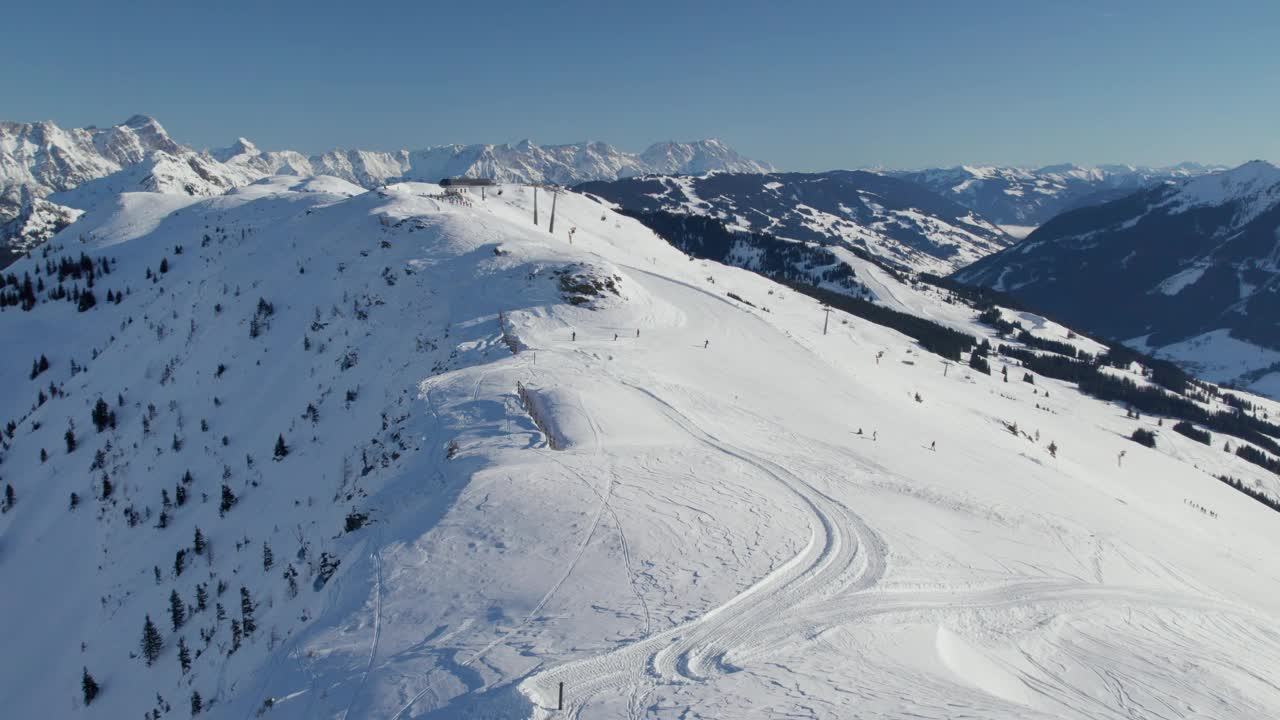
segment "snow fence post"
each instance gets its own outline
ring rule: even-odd
[[[557,688],[559,688],[558,695],[558,703],[557,710],[563,710],[564,704],[564,684],[562,680]]]

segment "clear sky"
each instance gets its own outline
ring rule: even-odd
[[[656,140],[719,137],[745,154],[786,169],[813,170],[881,164],[896,167],[982,163],[1037,165],[1061,162],[1166,164],[1184,160],[1235,163],[1257,158],[1280,161],[1280,2],[1039,0],[844,2],[666,2],[507,2],[496,0],[345,2],[147,2],[58,0],[7,12],[0,67],[0,119],[51,120],[66,126],[115,124],[135,113],[153,114],[178,141],[199,147],[222,147],[242,134],[264,148],[318,152],[335,146],[374,149],[414,148],[443,143],[506,142],[528,137],[542,145],[591,139],[638,151]]]

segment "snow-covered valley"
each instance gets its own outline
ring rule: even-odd
[[[577,193],[559,193],[551,232],[549,195],[518,184],[462,195],[419,182],[366,190],[335,178],[272,177],[209,199],[133,192],[98,206],[8,273],[54,285],[92,286],[96,304],[51,301],[0,312],[11,350],[0,362],[0,421],[6,422],[0,478],[16,490],[0,519],[1,706],[13,717],[189,717],[193,692],[208,718],[1259,718],[1280,716],[1280,630],[1280,514],[1215,479],[1225,473],[1276,499],[1280,478],[1221,449],[1226,436],[1205,445],[1050,378],[980,373],[932,354],[901,333],[835,310],[826,333],[821,303],[748,271],[689,258],[635,221]],[[995,341],[973,309],[851,257],[858,279],[880,303]],[[1061,326],[1024,313],[1034,334],[1091,347]],[[149,615],[163,640],[150,663],[139,644]],[[82,668],[102,686],[91,708],[81,706]],[[1128,440],[1138,427],[1158,433],[1154,449]],[[1280,405],[1250,398],[1272,415]]]

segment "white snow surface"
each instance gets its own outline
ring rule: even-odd
[[[1024,225],[1002,224],[998,227],[1007,234],[1019,240],[1024,239],[1034,231],[1038,227],[1033,225]]]
[[[1048,379],[1010,383],[945,364],[896,332],[835,311],[825,336],[820,304],[746,271],[688,259],[635,222],[575,193],[559,194],[553,234],[545,195],[534,225],[532,188],[513,185],[459,203],[432,184],[405,183],[367,192],[338,181],[275,177],[209,199],[134,193],[100,206],[47,244],[50,258],[83,253],[115,263],[95,286],[100,305],[82,314],[65,301],[0,312],[0,327],[14,348],[0,360],[3,418],[18,422],[0,467],[17,500],[0,518],[1,706],[8,717],[137,717],[166,701],[182,717],[196,689],[210,718],[1090,718],[1262,718],[1279,716],[1280,516],[1211,477],[1224,472],[1276,494],[1276,477],[1216,447],[1207,447]],[[880,300],[980,332],[967,309],[861,266],[858,274]],[[192,604],[199,582],[209,585],[209,607],[173,630],[167,606],[171,590]],[[257,629],[228,657],[241,586],[252,596]],[[134,657],[148,613],[166,641],[154,667]],[[171,496],[189,469],[189,499],[158,528],[162,488]],[[97,433],[88,416],[98,396],[110,402],[119,424]],[[87,666],[103,688],[91,709],[79,707],[80,672]],[[592,278],[602,290],[567,302],[561,278]],[[1125,439],[1139,425],[1160,433],[1153,451]],[[316,578],[321,552],[342,562],[326,585]],[[198,654],[184,675],[175,656],[179,636]],[[239,499],[222,518],[217,503],[224,482]],[[32,356],[44,353],[52,368],[30,380]],[[210,543],[204,556],[189,550],[197,526]],[[62,393],[33,409],[37,392],[53,383]],[[343,531],[351,511],[369,514],[365,527]],[[291,565],[300,575],[295,598],[282,574]],[[107,305],[105,291],[129,289],[122,303]],[[521,404],[516,388],[527,388],[537,420]],[[79,447],[68,453],[63,435],[73,424]],[[187,548],[185,573],[175,574],[175,552]],[[111,499],[100,500],[104,473],[115,484]],[[151,516],[130,528],[127,506]],[[264,571],[263,543],[274,549],[274,565]],[[272,460],[277,435],[291,450]],[[10,268],[33,273],[38,256]],[[554,710],[562,681],[567,708]]]

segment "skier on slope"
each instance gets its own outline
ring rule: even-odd
[[[707,349],[709,346],[709,339],[708,339],[704,341],[704,349]]]

